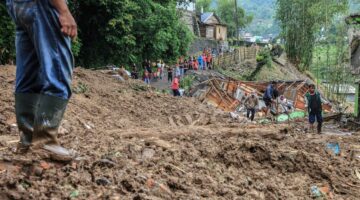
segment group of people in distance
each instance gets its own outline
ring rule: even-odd
[[[189,70],[201,70],[212,69],[213,63],[212,65],[213,59],[212,50],[205,48],[202,53],[198,56],[191,56],[187,57],[187,58],[183,56],[179,58],[174,66],[166,65],[163,60],[159,60],[155,63],[150,62],[149,60],[145,60],[142,64],[143,71],[142,78],[145,83],[149,85],[151,81],[155,80],[160,80],[164,79],[167,74],[167,82],[171,83],[171,87],[174,96],[180,96],[179,87],[180,89],[180,80],[185,74]],[[134,80],[139,78],[139,73],[135,63],[131,68],[131,76]]]

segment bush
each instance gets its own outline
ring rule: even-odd
[[[190,76],[186,76],[180,80],[180,87],[184,89],[186,91],[188,91],[191,87],[195,78],[195,76],[189,75]]]
[[[14,46],[15,40],[15,26],[7,12],[5,1],[0,2],[0,64],[5,64],[10,63],[10,62],[15,60],[15,44]]]
[[[265,48],[264,48],[260,50],[256,56],[256,61],[261,65],[265,65],[265,64],[269,67],[271,67],[272,61],[271,53],[269,49]]]

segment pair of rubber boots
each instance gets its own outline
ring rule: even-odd
[[[317,126],[317,133],[320,134],[321,134],[322,130],[322,123],[318,123]],[[314,130],[314,125],[310,125],[310,131],[313,132]]]
[[[20,134],[20,141],[16,150],[17,153],[26,153],[30,148],[30,147],[36,151],[39,150],[46,154],[46,156],[59,161],[71,161],[74,157],[74,153],[60,146],[57,137],[60,124],[67,106],[68,100],[62,99],[57,97],[40,94],[17,93],[19,94],[15,94],[15,106],[16,118]]]

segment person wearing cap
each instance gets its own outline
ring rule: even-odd
[[[257,95],[256,96],[255,92],[253,92],[246,98],[244,103],[247,110],[247,118],[251,120],[252,122],[254,119],[256,111],[256,107],[259,105],[259,101]]]

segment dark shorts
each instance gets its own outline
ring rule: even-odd
[[[173,89],[173,95],[176,96],[180,96],[180,93],[178,89]]]
[[[322,123],[323,122],[322,113],[320,112],[316,112],[318,113],[310,113],[309,116],[309,123],[311,124],[315,123],[316,120],[318,123]]]
[[[272,106],[272,102],[271,99],[263,98],[265,99],[263,99],[266,106],[267,107],[271,107]]]

